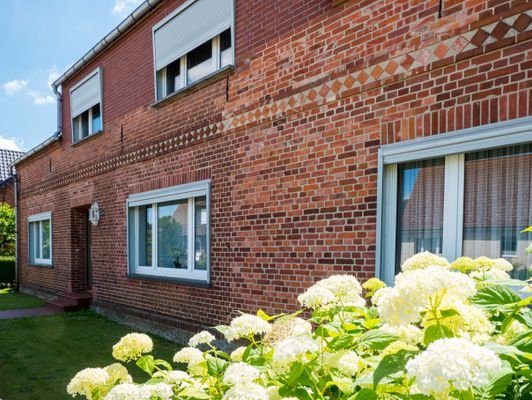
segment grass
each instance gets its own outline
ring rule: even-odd
[[[0,289],[0,311],[16,309],[20,309],[29,308],[39,307],[44,305],[44,301],[38,298],[19,293],[10,288],[6,288],[4,289]]]
[[[12,400],[53,400],[72,399],[66,392],[66,387],[69,381],[79,370],[90,367],[102,367],[115,362],[111,355],[112,347],[122,336],[133,330],[117,324],[91,311],[81,312],[60,314],[51,316],[6,320],[0,321],[0,398]],[[152,336],[154,343],[154,356],[169,361],[179,347],[177,344]],[[132,363],[127,366],[135,381],[145,381],[148,376]]]

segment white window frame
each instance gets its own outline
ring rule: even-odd
[[[45,212],[38,214],[32,215],[27,218],[28,224],[28,250],[29,260],[30,264],[39,265],[45,265],[49,266],[52,265],[53,253],[53,241],[52,216],[51,212]],[[50,243],[50,258],[42,258],[43,231],[42,226],[42,222],[49,221],[50,227],[50,235],[49,239]],[[34,243],[32,243],[31,238],[32,236],[30,232],[33,228],[34,224],[38,224],[37,229],[39,237],[40,248],[38,249],[36,248]]]
[[[172,93],[167,93],[166,70],[169,64],[158,70],[156,62],[156,54],[155,31],[179,14],[186,11],[186,9],[198,0],[188,0],[162,20],[152,27],[152,42],[153,56],[154,78],[154,97],[156,102],[164,100],[171,95],[184,89],[195,85],[205,79],[201,78],[192,83],[188,84],[187,54],[194,50],[194,48],[180,57],[180,79],[181,83],[179,88],[174,90]],[[205,77],[215,74],[226,67],[221,67],[221,58],[220,35],[216,35],[211,39],[213,55],[214,72]],[[231,38],[232,63],[227,66],[234,66],[236,54],[235,47],[236,49],[235,40],[236,36],[235,32],[236,20],[236,0],[232,0],[232,19],[230,28]],[[157,76],[159,71],[164,71],[162,75],[164,75],[163,80],[161,96],[159,98],[157,93],[158,83],[158,78]]]
[[[72,97],[72,93],[90,79],[97,74],[99,75],[100,88],[99,93],[99,101],[97,105],[100,110],[100,118],[101,124],[100,130],[93,132],[92,111],[93,106],[88,109],[83,111],[75,116],[71,115],[71,135],[73,144],[79,143],[94,134],[102,132],[104,129],[103,106],[103,81],[102,68],[98,67],[86,76],[69,90],[69,99],[73,98]],[[74,125],[78,123],[78,132],[81,132],[81,127],[82,125],[80,116],[87,111],[89,112],[88,120],[88,133],[87,137],[81,138],[75,138],[74,131]],[[74,121],[77,119],[78,117],[78,121]]]
[[[445,157],[443,237],[443,256],[452,261],[462,255],[464,164],[464,153],[528,143],[532,142],[532,116],[508,121],[417,139],[382,146],[379,150],[377,201],[377,233],[376,276],[388,283],[393,283],[395,271],[397,216],[398,164],[408,162]]]
[[[128,233],[127,231],[128,255],[128,269],[131,276],[144,276],[158,278],[169,278],[179,280],[187,280],[206,283],[210,283],[210,212],[211,208],[210,191],[210,179],[157,190],[130,195],[126,202]],[[188,199],[188,218],[187,259],[188,269],[170,269],[157,266],[157,253],[158,249],[157,236],[158,229],[157,224],[157,205],[161,203],[184,199]],[[206,270],[195,270],[195,258],[194,243],[195,239],[194,198],[206,196],[207,216],[207,229]],[[147,266],[138,265],[140,247],[139,242],[139,206],[152,205],[152,266]],[[131,242],[135,243],[131,249]]]

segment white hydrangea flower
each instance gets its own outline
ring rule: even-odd
[[[380,289],[372,299],[378,310],[382,321],[390,325],[404,325],[416,322],[420,317],[420,312],[427,307],[430,297],[445,289],[445,302],[448,307],[457,302],[461,303],[476,293],[475,281],[465,274],[450,271],[437,266],[433,266],[422,269],[399,273],[396,277],[396,282],[393,288],[388,287]]]
[[[67,393],[74,397],[77,394],[85,396],[87,399],[91,400],[94,389],[104,386],[109,379],[109,375],[103,368],[87,368],[78,372],[72,379],[67,386]]]
[[[118,383],[133,383],[132,377],[128,374],[128,370],[120,363],[114,363],[104,368],[109,375],[108,384],[113,385],[113,386]]]
[[[423,331],[416,326],[411,324],[399,325],[393,325],[385,324],[379,329],[396,336],[402,341],[406,343],[412,344],[416,344],[421,342],[423,338]]]
[[[248,382],[246,383],[240,384],[233,386],[226,392],[222,398],[222,400],[269,400],[269,396],[267,390],[263,387],[255,383]]]
[[[201,331],[190,338],[189,343],[188,341],[189,346],[194,347],[196,347],[201,344],[206,344],[210,343],[215,340],[215,338],[212,334],[207,331]]]
[[[312,333],[312,325],[307,321],[301,318],[295,317],[294,319],[293,317],[287,318],[278,318],[272,325],[272,329],[264,338],[266,342],[272,343],[276,343],[282,341],[288,337],[293,336],[308,335]]]
[[[415,378],[415,391],[427,395],[432,395],[438,398],[444,398],[452,388],[462,391],[468,390],[474,387],[482,387],[489,383],[491,378],[502,372],[503,366],[501,361],[493,351],[476,345],[465,339],[453,338],[438,340],[430,344],[426,350],[408,362],[406,366],[407,374],[410,378]]]
[[[480,281],[502,281],[509,280],[510,276],[504,271],[500,269],[494,267],[489,269],[481,269],[470,273],[469,276],[476,279]]]
[[[200,350],[193,347],[185,347],[174,354],[173,361],[176,363],[183,363],[190,364],[194,365],[203,362],[203,354]]]
[[[241,346],[236,349],[230,354],[231,360],[235,362],[241,362],[243,358],[243,356],[246,350],[246,348],[245,346]]]
[[[323,353],[323,364],[328,367],[337,369],[341,373],[346,376],[350,377],[355,376],[359,369],[359,357],[354,351],[342,350],[335,353]]]
[[[172,388],[173,387],[166,383],[162,382],[161,383],[151,384],[146,384],[140,387],[139,394],[139,399],[146,400],[156,399],[159,400],[170,400],[174,397],[174,393]]]
[[[127,383],[123,384],[120,384],[112,388],[108,394],[104,398],[104,400],[137,400],[141,399],[140,388],[134,384]]]
[[[331,291],[327,289],[322,287],[312,286],[303,293],[298,296],[298,301],[302,306],[307,308],[316,309],[324,306],[328,304],[332,303],[336,300],[334,295]]]
[[[425,251],[414,255],[406,260],[401,267],[401,270],[405,272],[408,271],[412,271],[426,268],[432,266],[437,266],[447,268],[450,266],[449,262],[444,258],[429,252]]]
[[[257,316],[249,314],[244,314],[240,316],[235,318],[231,322],[228,330],[225,335],[227,340],[230,342],[239,338],[252,336],[260,334],[266,334],[271,331],[271,326],[268,322]]]
[[[260,375],[260,373],[258,369],[248,364],[242,362],[238,362],[229,366],[224,373],[223,382],[228,385],[235,385],[244,383],[248,382],[252,382],[258,379]]]
[[[148,335],[140,333],[130,333],[121,338],[119,342],[113,346],[113,350],[112,354],[114,358],[120,361],[126,362],[131,360],[135,360],[141,357],[143,354],[152,352],[153,346],[152,339]]]
[[[333,275],[316,283],[316,287],[324,288],[332,292],[336,299],[344,303],[349,302],[357,303],[362,292],[362,288],[361,285],[356,277],[348,275]]]
[[[494,268],[501,271],[508,272],[513,270],[513,266],[510,262],[505,259],[501,258],[498,258],[493,260],[494,263],[493,268]]]
[[[319,344],[310,336],[298,336],[296,337],[289,337],[275,345],[273,357],[273,361],[277,368],[282,370],[288,365],[296,361],[307,362],[309,353],[311,355],[319,350]]]
[[[171,371],[162,371],[163,373],[163,378],[165,383],[179,387],[184,386],[189,386],[184,381],[191,379],[189,374],[183,371],[177,370],[173,370]]]

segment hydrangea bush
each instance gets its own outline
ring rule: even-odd
[[[506,287],[512,265],[503,259],[461,257],[452,263],[434,254],[420,253],[407,260],[391,288],[374,277],[362,285],[354,276],[333,276],[316,283],[297,298],[303,309],[295,313],[270,316],[259,310],[256,315],[242,314],[231,321],[230,325],[215,327],[218,332],[235,345],[235,350],[228,354],[215,347],[213,334],[203,331],[192,337],[188,346],[178,351],[171,362],[155,359],[151,354],[153,341],[145,334],[133,333],[125,336],[113,348],[113,357],[123,363],[134,361],[148,375],[144,383],[134,383],[125,366],[119,362],[103,368],[89,368],[79,372],[68,385],[67,392],[73,396],[81,395],[90,400],[282,400],[364,400],[387,399],[437,400],[444,399],[530,399],[532,390],[532,327],[531,296],[524,299]],[[531,283],[521,282],[528,291]]]

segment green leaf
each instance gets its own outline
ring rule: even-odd
[[[404,371],[407,361],[417,353],[415,352],[405,350],[401,350],[397,352],[397,353],[385,356],[380,362],[376,368],[373,374],[373,384],[375,389],[379,382],[386,377],[396,373]]]
[[[276,318],[275,316],[271,316],[265,313],[263,310],[259,309],[256,314],[259,317],[265,321],[269,321],[268,322]]]
[[[210,395],[202,391],[202,390],[192,386],[187,386],[180,392],[179,393],[179,398],[183,398],[197,400],[208,400],[211,398]]]
[[[371,330],[358,337],[357,344],[366,346],[373,350],[381,350],[385,348],[390,344],[398,339],[398,337],[389,333],[379,330]]]
[[[423,342],[427,347],[431,343],[439,339],[450,338],[454,336],[454,335],[450,328],[444,325],[432,325],[425,329]]]
[[[510,346],[511,345],[524,352],[531,353],[532,353],[532,329],[530,329],[525,332],[519,335],[510,342]]]
[[[366,389],[363,389],[354,396],[353,395],[352,399],[357,400],[376,400],[378,399],[377,394],[373,390],[365,388]]]
[[[314,400],[307,391],[307,390],[302,388],[298,388],[293,391],[293,395],[300,400]]]
[[[335,337],[330,343],[329,341],[328,347],[333,350],[337,350],[346,349],[350,347],[354,342],[355,340],[354,336],[349,334],[346,334]]]
[[[450,308],[452,309],[448,309],[442,310],[440,311],[442,318],[447,318],[452,317],[458,315],[460,315],[458,311],[454,309]]]
[[[146,355],[141,357],[136,361],[136,365],[142,370],[149,374],[150,376],[151,377],[155,368],[155,364],[154,357],[151,355]]]
[[[173,368],[172,368],[171,364],[166,361],[161,359],[156,359],[158,360],[154,360],[154,365],[159,366],[161,366],[165,368],[166,370],[171,371],[172,371]]]
[[[470,298],[471,302],[488,311],[501,311],[501,305],[514,305],[522,299],[510,289],[501,285],[485,286],[478,290],[476,294]]]
[[[229,330],[229,326],[223,325],[217,325],[219,326],[215,326],[214,329],[221,333],[221,334],[225,336],[228,330]]]
[[[209,375],[214,377],[218,376],[222,374],[225,368],[228,363],[224,360],[219,358],[213,357],[207,359],[207,366]]]
[[[506,371],[495,377],[484,387],[477,391],[481,399],[485,399],[487,400],[494,399],[498,395],[504,393],[510,384],[512,380],[513,375],[513,371],[509,370],[511,371]]]
[[[521,233],[530,232],[532,232],[532,226],[530,226],[521,231]]]
[[[294,362],[290,367],[290,371],[287,378],[287,382],[291,385],[294,384],[304,371],[305,367],[302,363],[298,362]]]

